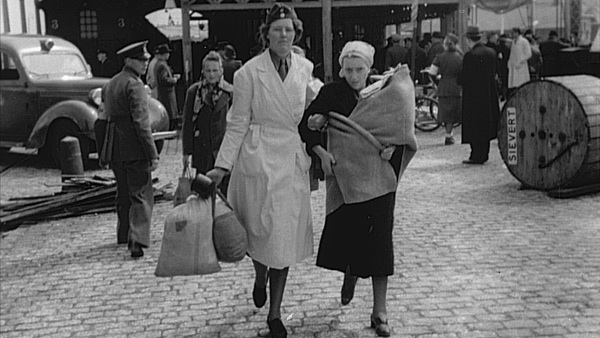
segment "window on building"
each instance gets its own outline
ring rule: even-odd
[[[84,39],[94,39],[98,38],[98,24],[97,15],[96,11],[92,10],[81,10],[80,13],[80,37]]]

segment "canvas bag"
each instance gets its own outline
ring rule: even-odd
[[[213,235],[213,239],[218,261],[231,263],[240,261],[245,257],[247,248],[247,234],[245,229],[237,217],[232,207],[221,192],[217,189],[214,190],[219,197],[219,200],[215,202],[216,196],[213,196],[214,212]]]
[[[173,202],[174,206],[176,207],[186,202],[187,198],[192,194],[191,186],[193,178],[190,171],[190,168],[187,166],[183,168],[182,174],[179,178],[177,187],[174,193]]]
[[[195,195],[190,195],[185,203],[176,207],[170,211],[166,218],[161,250],[156,269],[154,274],[159,277],[210,274],[221,270],[214,247],[212,228],[213,223],[212,210],[212,204],[210,199],[203,199]]]

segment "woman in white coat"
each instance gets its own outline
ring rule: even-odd
[[[298,40],[302,33],[302,23],[297,17],[293,9],[281,3],[275,3],[260,30],[262,40],[267,49],[249,61],[235,73],[233,103],[227,117],[227,129],[213,169],[206,174],[218,185],[224,176],[232,172],[227,195],[248,235],[248,255],[252,258],[256,274],[252,294],[255,305],[260,308],[267,300],[266,287],[269,281],[270,306],[267,321],[272,337],[287,337],[287,332],[281,320],[280,309],[289,267],[313,254],[313,238],[309,178],[310,159],[300,138],[297,127],[302,118],[306,103],[307,89],[313,69],[312,62],[290,51],[292,44]]]
[[[530,44],[521,34],[521,29],[516,27],[512,29],[514,40],[510,51],[510,55],[508,60],[509,76],[508,85],[509,93],[521,85],[529,81],[530,80],[528,64],[528,61],[532,54]]]

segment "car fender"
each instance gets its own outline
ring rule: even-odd
[[[26,148],[42,148],[46,141],[48,131],[51,124],[57,119],[66,118],[70,120],[76,124],[84,135],[90,139],[95,140],[94,129],[94,123],[98,116],[96,108],[82,101],[74,100],[66,100],[58,103],[52,106],[42,114],[36,123],[29,137]]]

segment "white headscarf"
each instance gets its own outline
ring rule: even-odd
[[[350,41],[345,44],[342,50],[341,54],[339,58],[339,63],[342,67],[343,59],[347,57],[358,57],[364,60],[367,64],[368,68],[372,68],[374,61],[375,48],[369,44],[363,41]]]

